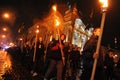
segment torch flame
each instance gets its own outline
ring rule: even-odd
[[[39,33],[39,30],[37,28],[36,33]]]
[[[100,0],[101,4],[102,2],[102,7],[108,7],[108,0]]]
[[[55,11],[57,10],[56,5],[53,5],[52,9]]]
[[[60,22],[56,19],[56,26],[59,26]]]

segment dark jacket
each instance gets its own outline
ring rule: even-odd
[[[38,40],[36,47],[36,58],[37,60],[41,59],[42,56],[43,58],[45,47],[43,43],[44,42],[39,42]]]
[[[54,40],[49,43],[47,51],[47,56],[46,54],[47,58],[57,60],[62,60],[61,51],[59,45],[59,41],[58,40]],[[64,44],[61,40],[61,43],[64,47]]]
[[[98,37],[93,35],[92,37],[91,35],[91,37],[86,43],[83,49],[83,53],[82,51],[83,57],[82,55],[83,63],[83,67],[86,68],[90,68],[90,70],[93,66],[94,61],[93,54],[95,53],[97,45]],[[98,68],[102,68],[103,64],[103,54],[100,48],[99,55],[97,66]]]

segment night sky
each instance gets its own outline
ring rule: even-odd
[[[101,21],[101,17],[102,15],[100,9],[99,1],[98,0],[0,0],[0,15],[3,11],[4,10],[8,10],[13,12],[15,18],[14,23],[13,22],[11,26],[10,24],[10,28],[11,28],[14,35],[14,36],[18,36],[16,35],[18,34],[15,35],[15,31],[17,33],[17,31],[19,27],[23,24],[27,28],[33,25],[35,20],[39,19],[37,18],[41,19],[46,15],[47,15],[49,11],[51,6],[54,2],[61,3],[67,3],[69,1],[70,3],[71,4],[77,2],[77,8],[80,12],[81,16],[81,18],[85,23],[85,25],[88,21],[89,23],[88,18],[92,10],[93,12],[93,16],[91,20],[89,21],[92,23],[93,27],[97,27],[100,26]],[[115,36],[117,39],[117,46],[120,51],[120,32],[119,34],[120,28],[119,30],[120,24],[120,11],[119,7],[120,3],[120,0],[109,0],[109,7],[107,12],[106,17],[104,28],[103,36],[102,40],[102,44],[104,44],[106,46],[110,45],[113,49],[115,47],[114,40]]]

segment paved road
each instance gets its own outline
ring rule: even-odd
[[[8,55],[6,51],[0,50],[0,80],[4,80],[2,78],[2,76],[5,72],[7,68],[8,69],[11,67],[11,63],[10,56]]]

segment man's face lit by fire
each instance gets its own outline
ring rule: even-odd
[[[100,34],[100,28],[96,28],[93,33],[94,33],[95,36],[99,36]]]

